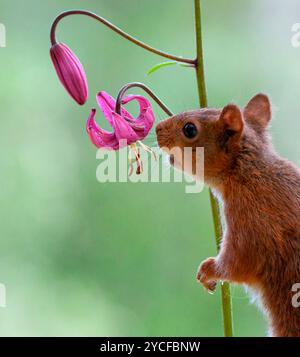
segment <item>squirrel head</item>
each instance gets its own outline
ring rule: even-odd
[[[268,152],[271,146],[267,130],[268,124],[271,118],[271,105],[268,97],[263,94],[256,94],[248,103],[243,110],[234,104],[228,104],[222,109],[205,108],[189,111],[175,115],[159,123],[156,128],[158,143],[161,148],[170,154],[170,161],[176,168],[183,169],[187,166],[191,168],[189,173],[196,174],[196,147],[204,147],[204,182],[211,183],[222,177],[232,171],[238,161],[244,159],[249,161],[258,159],[258,156]],[[184,163],[183,149],[187,147],[192,148],[191,163]]]

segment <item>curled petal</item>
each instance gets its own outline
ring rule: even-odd
[[[92,142],[95,146],[99,148],[114,149],[118,149],[119,145],[118,141],[115,134],[107,131],[103,129],[96,123],[95,119],[96,109],[92,109],[87,121],[86,128]]]
[[[139,138],[138,134],[136,132],[126,120],[120,115],[113,112],[112,115],[113,121],[112,125],[115,131],[115,134],[118,140],[126,139],[128,144],[128,145],[137,141]]]
[[[151,106],[150,102],[145,97],[138,95],[129,95],[124,98],[123,103],[124,104],[125,104],[133,100],[137,100],[139,104],[140,108],[140,112],[138,116],[134,121],[135,125],[139,126],[143,126],[144,130],[143,136],[139,138],[142,140],[148,134],[152,127],[154,123],[155,119]]]
[[[103,112],[104,115],[110,123],[112,126],[113,124],[113,120],[112,115],[115,111],[116,100],[104,91],[100,91],[97,95],[96,98],[99,106]],[[129,121],[133,121],[134,120],[132,116],[126,109],[122,108],[121,109],[121,115]]]

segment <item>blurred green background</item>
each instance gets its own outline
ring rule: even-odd
[[[49,31],[52,19],[61,11],[72,8],[85,8],[100,14],[147,43],[175,54],[194,57],[193,0],[42,0],[0,0],[0,22],[6,26],[8,47],[0,49],[1,185],[0,282],[7,286],[7,308],[0,308],[0,335],[5,336],[75,336],[167,336],[222,336],[222,323],[219,292],[211,297],[195,281],[195,272],[201,260],[216,253],[207,189],[200,194],[185,194],[184,184],[98,183],[95,176],[97,164],[96,152],[85,131],[85,122],[90,109],[95,103],[95,92],[105,89],[114,96],[122,85],[130,81],[142,81],[154,89],[175,113],[198,106],[194,70],[173,66],[147,76],[147,71],[161,59],[125,41],[92,19],[79,16],[65,19],[58,28],[58,38],[73,49],[84,64],[89,81],[90,97],[85,107],[79,107],[69,97],[59,83],[49,58]],[[298,0],[205,0],[203,4],[205,66],[209,105],[220,107],[231,101],[242,105],[259,90],[270,94],[275,108],[272,129],[275,144],[282,155],[299,164],[300,94],[300,50],[291,46],[291,26],[300,20],[300,4]],[[242,287],[233,287],[235,336],[262,336],[266,334],[266,323],[255,305],[251,305]],[[166,116],[154,106],[158,121]],[[98,111],[98,121],[103,119]]]

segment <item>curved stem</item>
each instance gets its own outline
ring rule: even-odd
[[[164,110],[167,115],[172,116],[174,115],[164,103],[156,96],[152,90],[148,88],[145,84],[137,82],[134,82],[127,84],[122,87],[119,92],[116,100],[116,104],[115,111],[120,114],[121,110],[121,106],[123,98],[127,90],[131,88],[136,87],[143,89],[160,107]]]
[[[126,39],[143,48],[151,52],[166,58],[176,61],[193,65],[197,64],[195,60],[181,57],[170,54],[159,50],[150,46],[130,35],[125,32],[104,18],[94,13],[84,10],[71,10],[62,13],[56,17],[52,25],[50,35],[51,44],[53,45],[57,43],[56,40],[56,29],[59,22],[64,18],[71,15],[85,15],[95,19],[100,22],[106,26]]]
[[[196,70],[198,88],[200,107],[207,107],[207,98],[205,82],[204,71],[203,50],[202,41],[201,18],[201,11],[200,0],[194,0],[195,14],[196,40],[197,51]],[[230,286],[228,282],[224,282],[221,286],[222,304],[224,331],[225,337],[233,337],[233,332],[232,308]],[[222,227],[220,219],[220,210],[218,202],[214,196],[210,189],[210,198],[215,232],[215,236],[218,252],[220,248],[221,239],[222,235]]]

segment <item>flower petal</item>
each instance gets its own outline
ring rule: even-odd
[[[107,131],[103,129],[96,123],[95,119],[96,109],[92,109],[92,110],[88,118],[86,126],[86,129],[90,137],[92,142],[96,147],[100,148],[113,149],[115,150],[119,148],[119,143],[117,138],[115,134]]]
[[[115,130],[115,134],[118,140],[122,140],[126,139],[127,141],[127,145],[129,145],[139,140],[139,137],[135,131],[128,122],[123,117],[118,114],[114,113],[112,113],[113,122],[112,125]]]
[[[110,96],[107,92],[103,91],[100,91],[97,95],[96,97],[98,104],[103,112],[105,116],[112,126],[113,119],[112,121],[112,113],[115,112],[115,108],[116,102],[114,98]],[[122,107],[121,110],[121,114],[122,116],[130,121],[134,121],[134,119],[130,113]]]
[[[129,95],[124,98],[123,103],[124,104],[125,104],[133,100],[137,100],[139,104],[140,108],[140,112],[137,118],[134,120],[134,124],[138,126],[142,126],[144,127],[144,131],[142,136],[141,136],[139,140],[142,140],[148,134],[151,129],[153,125],[155,120],[153,112],[151,106],[150,102],[144,97],[140,95]]]

